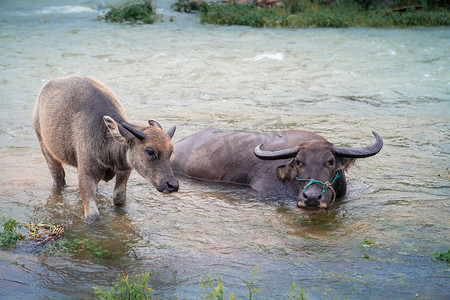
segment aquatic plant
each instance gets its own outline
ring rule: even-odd
[[[0,220],[3,230],[0,231],[0,246],[5,247],[15,246],[19,241],[24,240],[30,241],[29,245],[39,245],[44,247],[36,249],[51,255],[57,255],[62,253],[66,253],[80,256],[91,257],[98,259],[114,258],[117,259],[123,255],[121,250],[125,253],[127,248],[134,242],[126,240],[124,249],[118,249],[116,246],[113,251],[108,250],[102,242],[95,239],[90,239],[71,233],[65,233],[64,238],[60,238],[65,231],[65,226],[54,225],[49,222],[40,222],[20,224],[18,221],[0,216]],[[27,228],[29,232],[19,233],[18,230],[23,227]]]
[[[246,278],[241,278],[241,280],[242,280],[246,283],[248,291],[249,291],[249,300],[251,300],[254,294],[260,291],[264,291],[264,289],[258,288],[256,288],[255,283],[256,278],[257,280],[257,275],[258,269],[259,268],[255,267],[252,272],[252,276],[251,281],[244,279]]]
[[[55,255],[62,253],[66,253],[76,255],[93,257],[94,258],[103,259],[108,258],[113,256],[113,253],[105,248],[100,241],[79,237],[73,234],[69,234],[63,239],[58,240],[48,245],[45,250]]]
[[[377,245],[379,244],[368,239],[364,238],[363,240],[364,241],[360,243],[359,246],[362,247],[366,247],[364,248],[370,247],[376,245]]]
[[[208,293],[200,295],[206,300],[223,300],[224,298],[224,291],[223,293],[224,286],[219,275],[217,275],[218,279],[218,281],[217,286],[214,286],[214,283],[212,279],[211,279],[209,275],[206,280],[202,280],[204,279],[202,278],[199,279],[200,287],[206,291]],[[233,292],[230,296],[230,300],[235,298],[234,297],[234,293]]]
[[[3,230],[4,231],[0,232],[0,246],[6,247],[10,247],[15,245],[21,240],[25,239],[25,236],[22,234],[17,232],[18,229],[22,227],[16,220],[12,219],[7,219],[1,216],[0,215],[0,219],[3,223],[2,228],[3,226]]]
[[[9,246],[16,245],[18,241],[27,239],[33,241],[33,245],[41,245],[47,243],[53,242],[61,236],[64,231],[65,226],[59,226],[48,223],[42,222],[19,224],[16,220],[12,219],[6,220],[6,218],[0,216],[0,220],[5,220],[3,226],[3,231],[0,235],[0,246]],[[16,232],[17,230],[24,227],[28,228],[28,232],[24,234]]]
[[[291,287],[291,292],[287,294],[287,299],[292,300],[305,300],[306,298],[306,292],[301,288],[296,285],[295,281],[291,284],[290,289]]]
[[[441,261],[450,262],[450,249],[446,251],[448,252],[444,252],[436,251],[431,254],[436,260]]]
[[[65,252],[63,253],[81,254],[85,253],[89,256],[99,258],[103,258],[111,256],[111,252],[107,250],[100,242],[89,240],[85,238],[74,238],[74,234],[68,234],[65,239],[59,239],[64,231],[65,226],[59,226],[46,222],[27,223],[24,225],[19,224],[15,219],[7,219],[0,216],[0,220],[5,220],[2,225],[3,230],[0,234],[0,246],[11,246],[15,245],[21,240],[29,240],[33,242],[33,245],[46,245],[42,249],[48,253],[55,254]],[[24,234],[17,232],[18,228],[26,227],[29,231]]]
[[[99,19],[103,19],[108,22],[114,22],[118,23],[129,22],[134,23],[141,22],[145,24],[151,24],[155,21],[153,12],[152,1],[150,0],[135,0],[124,3],[123,5],[110,7],[109,9],[103,17],[99,17]]]
[[[93,286],[92,288],[97,296],[96,299],[106,300],[115,299],[153,299],[153,294],[154,290],[148,286],[150,272],[145,272],[147,273],[130,276],[123,274],[118,274],[112,288],[107,291],[104,291],[104,287]],[[217,281],[213,280],[209,275],[205,280],[201,277],[199,280],[200,288],[206,291],[206,293],[200,295],[205,300],[224,300],[224,289],[225,287],[220,276],[216,273]],[[286,294],[288,300],[306,300],[306,293],[302,288],[298,287],[294,281],[290,286],[291,292]],[[257,276],[255,267],[253,272],[251,281],[245,280],[249,293],[249,300],[251,300],[255,293],[262,290],[255,287],[254,280],[255,282]],[[230,293],[230,300],[235,299],[234,293]]]
[[[379,245],[379,244],[368,239],[364,238],[363,241],[364,242],[359,243],[358,246],[364,248],[370,248],[370,247]],[[367,254],[363,252],[363,258],[366,259],[371,259],[371,257]]]
[[[153,291],[155,291],[148,286],[150,271],[140,275],[131,276],[124,274],[118,274],[115,282],[110,290],[106,291],[103,290],[103,286],[98,287],[96,286],[93,287],[94,291],[97,296],[96,299],[106,300],[119,299],[153,299]]]
[[[65,226],[59,226],[48,223],[42,222],[37,222],[35,223],[28,223],[24,225],[28,228],[28,237],[36,241],[35,244],[44,244],[48,242],[52,242],[59,238],[62,234],[64,232]]]

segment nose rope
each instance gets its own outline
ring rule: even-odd
[[[297,175],[296,178],[299,181],[308,181],[308,183],[304,188],[302,192],[303,194],[309,186],[316,183],[317,184],[323,185],[322,194],[326,192],[327,188],[331,190],[333,195],[332,200],[329,206],[330,208],[334,202],[336,198],[336,193],[333,187],[332,186],[336,180],[340,177],[341,171],[341,169],[338,169],[332,182],[330,183],[329,181],[323,182],[317,180],[311,179],[300,179]]]

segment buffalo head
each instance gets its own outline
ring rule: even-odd
[[[148,121],[149,126],[135,127],[125,122],[120,123],[115,121],[110,116],[104,116],[103,119],[114,139],[119,142],[128,147],[126,156],[127,164],[134,168],[138,173],[152,184],[160,192],[165,192],[169,193],[178,191],[179,187],[178,182],[174,176],[169,162],[173,151],[173,144],[171,139],[175,131],[175,125],[166,132],[165,132],[157,121],[152,120]]]
[[[280,165],[277,169],[278,177],[282,182],[291,181],[297,181],[299,186],[297,199],[299,207],[311,207],[328,209],[333,203],[334,199],[345,195],[346,188],[346,184],[344,172],[349,165],[357,158],[362,158],[372,156],[378,153],[381,149],[383,145],[382,139],[375,131],[373,133],[377,141],[372,146],[354,148],[348,147],[338,147],[320,137],[303,141],[294,147],[276,151],[265,151],[261,149],[262,143],[255,148],[254,153],[259,159],[270,160],[290,159],[286,164]]]

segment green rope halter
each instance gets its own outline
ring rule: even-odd
[[[334,183],[340,176],[341,172],[341,169],[338,169],[336,173],[334,178],[332,182],[330,184],[328,181],[326,182],[325,183],[317,180],[311,179],[301,179],[296,176],[296,179],[299,181],[307,181],[309,182],[304,188],[302,192],[303,194],[309,186],[316,183],[317,184],[323,185],[322,195],[325,192],[327,188],[331,188],[332,190],[332,187],[331,187]]]

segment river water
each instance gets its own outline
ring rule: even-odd
[[[247,299],[249,294],[245,281],[251,280],[254,272],[256,287],[264,289],[252,299],[286,299],[293,281],[306,290],[308,299],[413,299],[449,299],[449,264],[433,260],[431,252],[449,250],[450,142],[450,28],[253,29],[248,27],[200,25],[197,16],[176,13],[170,10],[171,1],[157,1],[156,5],[163,21],[150,25],[118,25],[96,20],[105,5],[99,1],[0,0],[0,216],[24,222],[47,221],[67,226],[67,233],[99,244],[113,255],[103,258],[52,251],[25,243],[17,247],[0,250],[0,298],[29,299],[94,298],[93,286],[111,287],[117,273],[134,274],[150,273],[150,284],[158,299],[199,299],[205,291],[200,288],[199,279],[222,277],[226,299],[233,291],[237,299]],[[385,146],[377,156],[359,160],[348,172],[349,194],[326,214],[311,215],[298,209],[289,195],[260,194],[245,187],[206,183],[180,177],[180,192],[168,195],[160,194],[135,173],[130,177],[127,205],[119,210],[111,203],[113,181],[100,184],[98,199],[101,222],[95,226],[85,226],[75,169],[66,167],[68,187],[62,194],[53,194],[51,179],[32,127],[32,109],[40,88],[50,79],[71,74],[86,75],[105,83],[119,96],[132,122],[143,124],[149,119],[157,119],[165,128],[177,124],[176,141],[207,126],[256,131],[273,131],[290,128],[309,129],[342,146],[361,146],[373,143],[372,129],[384,138]],[[361,245],[365,238],[377,244],[367,247]]]

